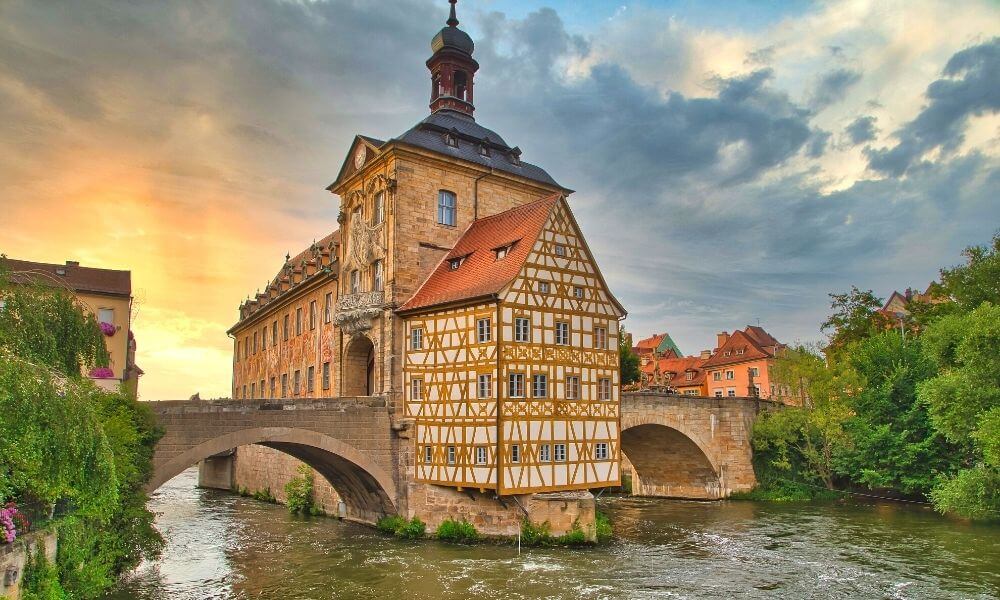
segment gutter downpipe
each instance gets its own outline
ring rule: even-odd
[[[489,176],[494,174],[494,169],[491,167],[488,172],[481,175],[474,180],[473,187],[473,204],[474,212],[473,221],[478,220],[478,187],[479,181]]]

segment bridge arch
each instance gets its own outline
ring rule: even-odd
[[[621,450],[633,467],[633,495],[712,500],[722,498],[725,494],[722,467],[707,443],[696,433],[674,419],[654,417],[622,420]]]
[[[394,501],[397,496],[396,486],[391,476],[354,447],[325,434],[304,429],[283,427],[260,427],[233,431],[207,440],[190,448],[160,464],[155,464],[153,476],[146,489],[150,493],[186,469],[213,455],[244,445],[257,444],[276,449],[292,456],[309,465],[329,481],[346,505],[347,518],[372,523],[382,516],[397,513]]]

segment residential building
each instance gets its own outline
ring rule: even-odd
[[[676,357],[671,356],[652,359],[640,366],[641,378],[641,388],[665,388],[682,395],[701,396],[708,396],[708,391],[705,371],[703,366],[707,358],[702,356]]]
[[[754,396],[762,398],[769,398],[782,395],[771,379],[771,368],[776,358],[785,345],[779,342],[759,326],[748,326],[743,330],[736,330],[731,334],[724,331],[718,334],[716,348],[702,366],[706,374],[708,394],[717,397]]]
[[[40,285],[63,289],[72,295],[86,311],[94,315],[100,325],[105,336],[105,343],[110,357],[107,369],[95,369],[86,374],[99,386],[108,390],[117,390],[120,384],[133,398],[138,396],[138,378],[144,373],[135,363],[136,342],[131,329],[132,309],[131,271],[98,268],[81,266],[78,261],[67,261],[63,264],[52,264],[6,258],[2,260],[3,267],[10,272],[11,281],[15,283]]]

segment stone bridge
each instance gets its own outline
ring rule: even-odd
[[[344,518],[371,523],[384,514],[407,514],[419,510],[406,504],[414,484],[408,481],[413,459],[411,443],[403,427],[394,427],[390,407],[383,396],[367,396],[324,399],[275,400],[163,401],[149,403],[165,433],[154,453],[154,473],[147,490],[152,491],[187,468],[230,449],[254,443],[282,451],[310,465],[334,487],[344,503]],[[751,461],[750,428],[764,401],[745,398],[710,398],[647,393],[625,393],[622,400],[621,440],[626,473],[631,465],[634,494],[699,499],[716,499],[728,496],[730,492],[751,489],[755,483]]]
[[[625,458],[623,471],[627,472],[630,464],[633,473],[632,490],[633,495],[701,499],[721,499],[736,491],[748,491],[756,485],[752,462],[751,437],[752,425],[759,411],[778,404],[770,401],[752,398],[689,396],[644,392],[622,394],[621,421],[621,445]]]

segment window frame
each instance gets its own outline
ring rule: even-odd
[[[554,325],[554,343],[557,345],[569,345],[571,336],[569,322],[561,321],[556,321]]]
[[[331,380],[330,373],[331,370],[329,361],[323,363],[322,368],[321,381],[323,390],[326,390],[330,389]]]
[[[384,266],[382,260],[376,260],[372,266],[372,291],[383,291],[384,287]]]
[[[580,400],[580,375],[567,375],[565,378],[565,398],[568,400]]]
[[[518,343],[531,343],[531,321],[530,317],[524,316],[515,317],[514,322],[514,341]],[[524,328],[523,333],[521,327],[524,323]]]
[[[457,194],[449,190],[438,189],[437,216],[437,224],[442,226],[453,227],[457,227]]]
[[[333,292],[328,292],[325,294],[324,313],[324,323],[328,324],[332,322],[333,304]]]
[[[410,333],[410,350],[416,351],[419,350],[423,350],[423,327],[412,327]]]
[[[537,373],[532,375],[532,385],[531,389],[532,393],[532,398],[547,398],[548,396],[547,374],[543,373]],[[539,389],[541,389],[541,393],[539,393]]]
[[[385,195],[385,191],[380,191],[375,194],[373,201],[372,224],[374,226],[381,225],[384,221],[385,213],[384,199]]]
[[[298,396],[301,390],[301,369],[296,369],[293,374],[293,395]]]
[[[477,377],[477,399],[487,399],[492,397],[492,374],[479,374]]]
[[[607,442],[596,442],[595,445],[594,452],[595,460],[609,460],[610,456],[609,445]]]
[[[422,401],[425,399],[423,385],[424,382],[422,378],[412,378],[410,381],[410,399],[413,401]]]
[[[594,347],[597,349],[607,349],[607,328],[603,326],[597,326],[594,330]]]
[[[488,343],[492,341],[492,320],[489,318],[482,318],[477,320],[477,337],[478,343]]]
[[[611,378],[598,378],[598,400],[603,401],[610,401],[612,398],[612,393]]]
[[[539,444],[539,462],[552,462],[552,458],[551,447],[549,443]]]
[[[295,325],[295,331],[296,336],[301,335],[303,332],[302,307],[300,306],[296,308]]]
[[[309,306],[309,326],[310,330],[315,330],[318,324],[318,308],[316,300],[311,300]]]
[[[306,393],[311,394],[315,392],[315,365],[311,365],[307,367]]]
[[[488,452],[486,446],[479,445],[475,447],[475,465],[488,465]]]
[[[508,375],[508,398],[518,399],[522,399],[526,398],[525,381],[525,374],[522,372],[510,372]]]
[[[553,462],[567,462],[568,457],[567,446],[565,443],[554,443],[553,446]]]
[[[511,450],[511,464],[520,464],[521,460],[521,451],[520,444],[511,444],[510,448]]]

